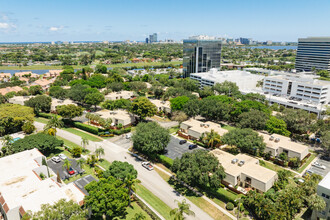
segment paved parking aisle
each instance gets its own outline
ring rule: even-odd
[[[181,158],[182,154],[186,152],[191,152],[199,149],[206,150],[203,148],[198,146],[198,147],[192,150],[188,150],[190,149],[188,148],[191,143],[189,142],[186,143],[181,145],[180,143],[179,145],[180,140],[183,140],[180,138],[178,138],[171,135],[171,138],[169,143],[166,149],[168,150],[167,154],[164,155],[172,159],[179,158]]]
[[[88,193],[85,189],[84,187],[89,183],[93,181],[97,181],[93,176],[89,175],[86,176],[81,178],[75,181],[74,182],[75,185],[86,195],[88,195]]]
[[[308,169],[310,170],[316,174],[321,175],[323,178],[329,171],[330,173],[330,161],[323,160],[321,159],[317,159],[319,160],[315,160],[322,165],[323,165],[327,168],[326,169],[322,169],[314,166],[312,166]]]
[[[52,169],[55,174],[59,173],[61,179],[63,180],[67,177],[70,177],[76,175],[80,172],[82,172],[82,171],[78,166],[76,162],[76,160],[72,159],[67,159],[70,161],[72,169],[73,168],[75,172],[75,174],[73,175],[69,175],[65,168],[63,168],[63,164],[64,164],[63,160],[57,163],[53,162],[51,159],[47,161],[48,166]]]

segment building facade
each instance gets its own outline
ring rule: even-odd
[[[304,72],[311,71],[315,68],[317,70],[326,70],[330,71],[330,37],[311,37],[307,38],[302,38],[298,39],[298,46],[296,60],[296,67],[297,72]]]
[[[221,50],[221,40],[207,40],[191,39],[183,40],[183,67],[184,77],[189,77],[191,73],[195,73],[206,72],[213,68],[220,70]]]
[[[152,35],[149,35],[149,43],[153,43],[158,41],[157,38],[157,33],[153,33]]]
[[[316,213],[316,216],[319,220],[319,218],[329,220],[330,218],[330,171],[319,183],[317,189],[317,195],[323,198],[326,204],[326,206],[325,210],[319,211],[314,211],[314,216]]]

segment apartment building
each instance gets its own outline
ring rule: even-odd
[[[170,114],[171,112],[170,102],[169,101],[165,101],[154,99],[150,99],[150,102],[153,103],[156,107],[158,112],[161,111],[167,114]]]
[[[314,211],[313,215],[317,217],[319,219],[323,219],[330,220],[330,171],[319,183],[317,187],[317,195],[318,195],[323,198],[326,204],[326,206],[325,210],[319,211]]]
[[[220,163],[224,168],[226,175],[223,181],[226,185],[239,186],[246,188],[255,189],[260,192],[265,192],[271,188],[277,179],[277,174],[276,172],[266,168],[259,165],[259,160],[250,156],[243,154],[233,155],[227,152],[217,149],[210,152],[216,157],[217,157]]]
[[[117,92],[113,92],[106,95],[105,96],[105,100],[110,100],[125,99],[129,99],[133,97],[134,97],[134,92],[132,91],[121,91]]]
[[[106,119],[111,118],[113,126],[117,126],[120,124],[121,124],[125,127],[131,126],[136,120],[135,119],[134,115],[133,115],[128,112],[124,110],[114,110],[112,111],[104,109],[103,110],[97,111],[95,114],[100,116],[101,118]]]

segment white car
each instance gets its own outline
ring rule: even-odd
[[[154,169],[151,163],[149,162],[142,162],[142,166],[149,170],[150,171]]]
[[[51,158],[52,161],[56,163],[59,163],[61,161],[60,157],[56,156],[55,156]]]
[[[66,158],[68,157],[63,154],[59,154],[58,157],[63,160],[68,159]]]
[[[326,169],[325,165],[323,165],[317,162],[315,162],[311,165],[321,169],[325,170]]]

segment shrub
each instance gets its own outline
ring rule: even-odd
[[[46,178],[45,174],[41,173],[39,174],[41,175],[39,175],[42,180],[44,180]]]
[[[164,164],[166,167],[170,169],[172,167],[173,163],[173,159],[170,158],[164,155],[158,155],[158,159],[160,163]]]
[[[73,156],[74,157],[80,157],[82,152],[82,148],[80,146],[76,146],[72,148],[71,152]]]
[[[226,209],[231,211],[232,210],[234,209],[234,204],[230,202],[228,204],[227,202]]]
[[[93,126],[84,124],[79,122],[74,122],[74,126],[85,131],[98,135],[98,133],[99,129]]]
[[[39,112],[38,115],[39,117],[48,118],[46,119],[51,119],[54,114],[49,113],[45,113]]]
[[[36,128],[33,124],[32,122],[28,121],[27,121],[23,124],[22,128],[23,132],[27,134],[29,134],[33,133]]]

